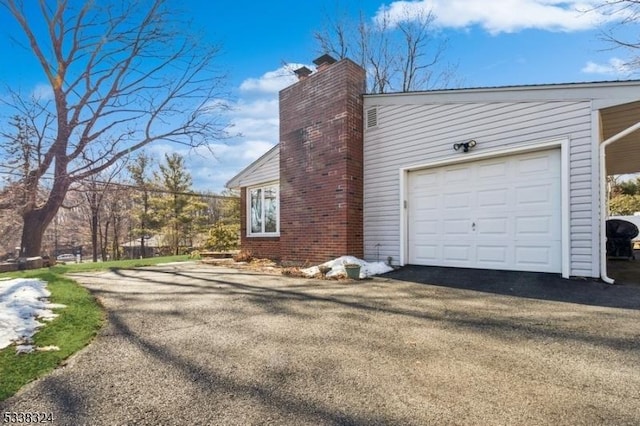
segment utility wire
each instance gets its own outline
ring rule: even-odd
[[[193,196],[205,198],[220,199],[238,199],[238,196],[228,196],[216,194],[211,194],[191,191],[187,192],[179,191],[172,191],[160,188],[151,187],[147,189],[150,192],[163,194],[178,195]],[[142,191],[141,186],[119,182],[108,182],[97,180],[90,180],[86,179],[77,182],[82,182],[86,184],[88,182],[105,186],[112,186],[131,189],[138,191]],[[4,171],[0,170],[0,175],[22,178],[22,174],[13,171],[13,167],[0,164],[0,168],[11,169],[11,171]],[[54,181],[54,177],[49,174],[45,174],[40,177],[42,179]]]

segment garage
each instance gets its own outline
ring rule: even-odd
[[[511,270],[560,273],[562,269],[561,155],[559,149],[548,150],[458,163],[408,172],[407,189],[407,235],[408,263],[419,265]]]

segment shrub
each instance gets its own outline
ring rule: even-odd
[[[632,215],[636,212],[640,211],[640,195],[620,195],[615,197],[614,197],[609,200],[609,208],[612,215]]]
[[[209,231],[207,240],[204,245],[208,249],[218,251],[227,251],[239,248],[240,224],[225,224],[221,221],[219,221],[213,225]]]

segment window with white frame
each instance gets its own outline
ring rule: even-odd
[[[250,236],[275,236],[279,235],[279,187],[278,183],[273,183],[266,186],[247,188],[248,206],[248,215],[247,234]]]

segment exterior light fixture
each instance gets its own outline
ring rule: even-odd
[[[472,139],[467,142],[461,143],[457,143],[453,145],[454,150],[458,151],[461,148],[463,148],[463,152],[468,152],[470,148],[472,148],[476,146],[476,141]]]

